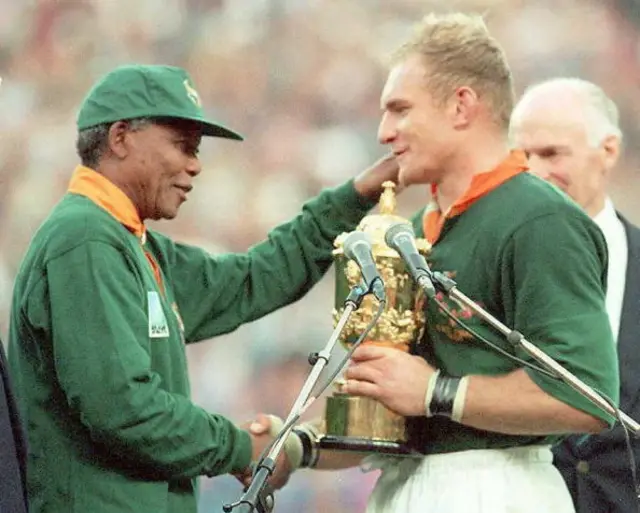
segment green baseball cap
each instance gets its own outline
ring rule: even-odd
[[[219,124],[206,119],[202,107],[199,94],[193,86],[190,76],[184,69],[178,67],[155,65],[126,65],[115,69],[100,79],[91,89],[82,104],[77,117],[78,131],[102,124],[143,117],[158,118],[173,118],[195,121],[202,124],[202,135],[239,140],[244,140],[241,135]]]

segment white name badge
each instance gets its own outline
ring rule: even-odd
[[[147,298],[148,296],[148,318],[149,338],[165,338],[169,337],[169,330],[168,325],[159,295],[156,291],[148,291]]]

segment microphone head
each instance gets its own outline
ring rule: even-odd
[[[371,251],[372,244],[370,236],[364,232],[360,231],[353,231],[344,238],[343,245],[344,253],[347,258],[351,260],[356,259],[355,248],[363,244],[366,246],[369,251]]]
[[[403,235],[407,236],[411,239],[415,239],[415,234],[412,225],[408,223],[404,222],[397,222],[391,225],[390,225],[385,234],[385,242],[389,247],[393,249],[397,249],[397,244],[396,239],[398,235]]]

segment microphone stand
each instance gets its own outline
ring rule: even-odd
[[[229,513],[236,509],[238,513],[268,513],[273,510],[274,502],[272,495],[265,489],[267,480],[275,470],[277,459],[295,422],[315,398],[310,396],[317,383],[321,373],[329,361],[333,349],[351,314],[358,309],[365,295],[371,292],[371,288],[367,289],[361,286],[355,286],[350,291],[346,299],[343,312],[331,336],[323,350],[309,355],[309,362],[313,365],[312,369],[299,394],[285,422],[284,427],[269,450],[267,455],[259,461],[250,485],[239,500],[232,504],[224,504],[223,509],[224,513]]]
[[[433,297],[433,286],[455,301],[471,310],[506,337],[507,341],[515,347],[520,347],[528,354],[574,389],[606,412],[620,420],[636,437],[640,436],[640,424],[621,411],[616,409],[599,394],[526,339],[522,334],[509,328],[481,307],[467,296],[458,290],[456,282],[439,272],[434,272],[428,269],[423,269],[431,282],[431,288],[425,284],[423,279],[417,280],[429,297]]]

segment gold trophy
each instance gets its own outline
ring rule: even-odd
[[[399,254],[385,243],[385,233],[390,225],[408,220],[396,215],[395,183],[385,182],[379,204],[379,214],[369,215],[362,220],[357,229],[369,235],[375,264],[385,287],[386,303],[383,314],[361,344],[374,344],[408,352],[411,343],[423,335],[425,324],[424,304],[425,298],[423,290],[412,278]],[[324,435],[321,441],[322,447],[363,452],[408,453],[405,418],[394,413],[377,401],[369,398],[351,396],[341,391],[341,382],[338,380],[335,392],[327,398],[324,422]],[[334,255],[336,279],[335,307],[333,311],[334,327],[343,313],[345,301],[350,291],[361,283],[361,273],[357,264],[345,256],[343,242],[348,233],[336,237]],[[377,313],[379,304],[376,298],[369,294],[363,298],[359,308],[353,312],[343,329],[338,340],[348,349],[354,344]],[[416,245],[420,253],[427,256],[432,246],[424,239],[416,239]]]

